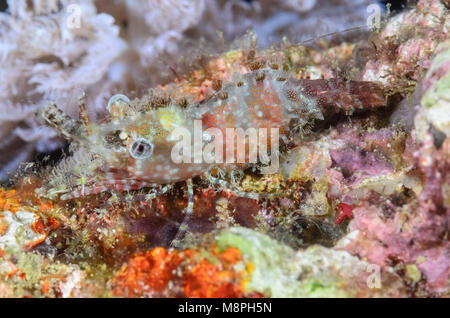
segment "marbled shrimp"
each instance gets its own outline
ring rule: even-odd
[[[151,187],[155,189],[148,198],[152,198],[167,191],[171,184],[187,180],[192,198],[192,184],[190,180],[194,177],[206,174],[216,167],[228,171],[247,166],[230,163],[214,164],[200,163],[175,163],[171,156],[172,150],[178,139],[173,136],[174,129],[182,127],[193,133],[195,120],[201,120],[204,130],[212,127],[224,132],[226,128],[254,128],[279,129],[281,138],[289,135],[293,129],[299,131],[316,120],[321,120],[333,113],[342,112],[350,116],[354,111],[385,106],[385,97],[382,89],[377,83],[328,79],[308,80],[288,77],[285,72],[269,68],[262,68],[245,74],[235,73],[229,83],[217,85],[215,93],[205,101],[183,107],[171,101],[165,107],[136,109],[130,106],[130,102],[125,95],[114,95],[107,106],[111,117],[102,123],[93,123],[88,120],[83,99],[80,103],[80,121],[75,121],[63,113],[53,103],[44,110],[43,116],[47,122],[76,143],[84,153],[84,157],[91,159],[88,167],[90,172],[82,181],[70,183],[60,191],[62,200],[85,196],[111,190],[125,191]],[[203,136],[203,146],[210,142],[210,136]],[[191,198],[187,211],[192,212],[193,202]],[[213,181],[225,186],[224,182],[214,178]],[[251,197],[251,194],[239,193]]]

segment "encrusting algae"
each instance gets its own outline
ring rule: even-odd
[[[226,298],[263,296],[259,294],[244,294],[245,286],[252,269],[251,263],[245,264],[239,250],[235,248],[228,248],[220,253],[214,245],[204,251],[193,249],[179,251],[175,250],[169,251],[163,248],[157,248],[132,256],[129,262],[119,272],[113,280],[113,292],[116,296],[139,297],[192,297],[197,298],[214,297]]]

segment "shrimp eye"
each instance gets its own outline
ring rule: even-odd
[[[144,159],[149,157],[152,155],[154,146],[147,140],[143,138],[139,138],[139,139],[134,140],[130,147],[129,151],[132,157],[136,159]]]

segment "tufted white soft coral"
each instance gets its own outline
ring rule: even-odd
[[[172,54],[177,52],[179,42],[182,40],[183,32],[189,28],[198,25],[202,18],[206,0],[155,0],[151,1],[129,0],[125,2],[129,24],[128,25],[127,38],[134,48],[138,50],[145,65],[154,63],[155,58],[162,54],[168,53]]]
[[[119,28],[114,23],[114,18],[104,13],[98,13],[92,0],[82,0],[76,2],[80,11],[81,24],[74,27],[69,22],[71,12],[68,7],[73,1],[58,1],[54,0],[44,1],[20,1],[8,1],[9,13],[0,13],[0,120],[2,124],[0,130],[1,143],[0,148],[2,152],[9,153],[4,149],[13,149],[19,151],[20,155],[13,152],[11,156],[2,156],[0,163],[0,175],[4,176],[7,171],[21,161],[28,160],[34,151],[50,151],[62,144],[56,141],[54,131],[39,124],[35,117],[35,112],[48,100],[59,101],[62,108],[73,114],[74,106],[67,101],[74,100],[74,95],[101,81],[106,77],[111,64],[126,48],[126,42],[119,37]]]

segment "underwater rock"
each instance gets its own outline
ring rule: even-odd
[[[25,205],[23,206],[16,190],[8,190],[0,189],[0,254],[18,252],[30,250],[45,241],[50,232],[59,226],[59,222],[55,219],[49,216],[44,219],[36,212],[36,208],[30,208]]]
[[[218,248],[223,249],[231,246],[241,250],[243,259],[253,265],[248,282],[245,286],[245,290],[262,293],[267,297],[367,297],[371,296],[398,297],[403,296],[402,285],[398,279],[386,272],[380,273],[380,284],[389,284],[375,289],[369,282],[370,271],[369,264],[345,252],[325,248],[321,246],[312,246],[304,250],[295,251],[263,234],[245,228],[233,227],[222,232],[216,238]]]
[[[430,62],[439,43],[447,39],[450,22],[448,10],[441,1],[433,0],[420,0],[416,7],[402,12],[388,20],[386,25],[379,33],[374,35],[371,40],[375,48],[374,57],[369,59],[361,78],[365,80],[373,80],[380,81],[394,93],[398,92],[403,94],[414,91],[417,82],[430,66]],[[420,26],[420,32],[415,31]]]
[[[424,93],[422,99],[422,104],[425,109],[425,115],[429,123],[436,129],[450,138],[450,103],[448,100],[448,96],[450,96],[450,41],[445,42],[440,44],[436,50],[436,55],[432,61],[424,80]],[[437,131],[434,138],[437,139],[438,144],[442,144],[444,137],[440,136]]]
[[[41,219],[36,214],[26,211],[19,210],[15,212],[5,211],[0,211],[0,249],[13,251],[22,250],[28,250],[41,243],[46,239],[47,234],[43,228],[43,224]]]
[[[371,284],[369,264],[343,251],[334,251],[318,246],[311,247],[304,251],[297,252],[260,233],[240,227],[233,227],[223,231],[216,236],[216,244],[204,250],[201,246],[194,249],[178,251],[159,248],[135,255],[130,260],[116,275],[113,281],[113,291],[115,296],[137,297],[252,297],[260,296],[269,297],[346,297],[389,296],[399,297],[404,295],[400,279],[386,272],[379,273],[380,284],[388,284],[390,288],[386,286],[374,288]]]
[[[450,165],[449,156],[448,139],[447,137],[439,150],[435,148],[432,136],[422,110],[416,115],[416,127],[406,141],[403,159],[407,164],[415,167],[413,174],[421,180],[415,187],[404,185],[403,190],[386,200],[372,196],[370,200],[364,202],[353,210],[354,217],[349,226],[350,233],[337,245],[346,250],[364,257],[369,261],[382,266],[395,266],[398,273],[403,276],[411,295],[422,296],[426,295],[443,296],[448,295],[448,287],[450,255],[449,254],[450,246],[447,239],[450,217],[450,210],[448,204],[448,190]],[[412,281],[408,277],[408,270],[413,264],[420,273],[420,281]],[[405,191],[408,187],[411,191]]]
[[[78,266],[72,264],[68,265],[44,257],[37,253],[29,252],[27,253],[18,253],[13,257],[6,257],[0,258],[0,295],[7,297],[24,297],[28,298],[33,297],[60,297],[62,298],[86,296],[93,296],[100,297],[104,291],[86,278],[88,275]],[[13,290],[13,294],[9,293]]]

